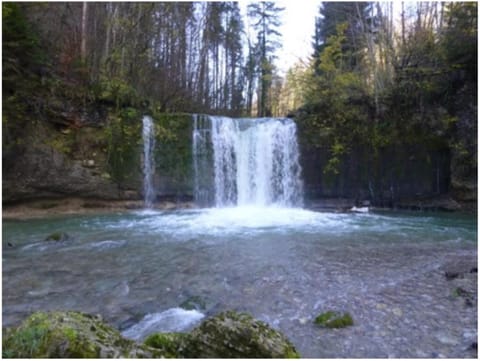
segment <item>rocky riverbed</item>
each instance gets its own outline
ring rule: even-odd
[[[33,311],[74,310],[101,315],[125,336],[140,340],[150,332],[188,332],[204,319],[230,309],[247,312],[282,332],[304,357],[327,358],[352,357],[372,358],[401,357],[476,357],[477,323],[477,235],[475,220],[470,215],[423,213],[323,213],[290,209],[229,209],[185,210],[173,211],[126,212],[12,221],[4,221],[3,238],[3,326],[16,326]],[[315,324],[315,317],[330,310],[351,315],[354,325],[341,329],[329,329]],[[175,312],[179,306],[192,307],[197,313]],[[49,236],[60,231],[60,237]]]

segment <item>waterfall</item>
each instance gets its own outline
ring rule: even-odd
[[[296,136],[296,126],[293,120],[285,118],[249,118],[235,119],[217,116],[207,116],[200,122],[198,115],[194,120],[193,146],[195,181],[195,200],[204,203],[208,198],[213,198],[213,203],[218,207],[235,206],[263,206],[276,205],[289,207],[302,205],[303,186],[301,179],[301,168],[299,162],[299,154]],[[207,188],[204,183],[210,179],[213,196],[205,195]],[[213,154],[209,154],[208,148],[213,149]],[[210,176],[210,169],[214,172]]]
[[[144,180],[144,203],[146,208],[152,208],[155,198],[155,194],[153,184],[153,179],[155,171],[154,152],[155,145],[154,126],[152,118],[148,116],[144,116],[142,120],[143,124],[143,130],[142,134],[143,138],[144,156],[143,168]]]

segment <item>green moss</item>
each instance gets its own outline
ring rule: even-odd
[[[156,142],[155,157],[157,168],[161,173],[173,178],[176,183],[184,186],[188,186],[192,178],[192,117],[188,114],[157,114],[153,117],[156,128]]]
[[[3,339],[2,346],[2,357],[7,358],[23,358],[46,357],[44,348],[44,344],[48,337],[48,330],[46,327],[38,326],[32,326],[32,327],[21,329],[16,332],[12,333]]]
[[[108,123],[104,130],[104,134],[107,146],[106,147],[108,171],[113,180],[119,183],[130,180],[135,177],[141,175],[140,160],[141,126],[141,116],[134,120],[130,118],[131,114],[129,112],[125,113],[120,112],[113,114],[109,117]]]
[[[353,325],[353,319],[349,313],[345,313],[341,314],[333,311],[328,311],[321,314],[315,318],[314,323],[320,326],[330,328],[341,328]]]
[[[44,240],[49,241],[60,241],[62,238],[64,234],[61,232],[55,232],[51,234]]]
[[[205,321],[197,328],[191,332],[182,352],[182,355],[187,358],[197,357],[204,358],[298,358],[299,356],[293,345],[279,332],[271,328],[266,324],[245,313],[239,313],[232,311],[227,311]]]
[[[69,240],[70,236],[67,233],[63,232],[54,232],[45,238],[45,241],[48,241],[61,242]]]
[[[93,358],[116,357],[142,357],[163,356],[159,350],[153,350],[148,347],[123,338],[118,331],[105,324],[99,319],[93,316],[77,312],[59,312],[43,313],[39,312],[33,314],[28,318],[17,328],[7,333],[2,341],[4,357],[25,358]]]
[[[184,341],[187,336],[186,334],[178,333],[156,333],[147,337],[147,338],[144,342],[144,344],[150,347],[161,350],[165,357],[170,358],[179,358],[179,348],[181,347],[181,343]]]

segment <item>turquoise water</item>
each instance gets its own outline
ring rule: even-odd
[[[217,208],[166,212],[153,211],[81,216],[66,216],[32,220],[3,222],[3,326],[14,325],[35,310],[71,309],[100,314],[131,338],[140,339],[152,331],[189,330],[203,318],[226,309],[247,311],[285,333],[306,357],[471,357],[466,348],[477,335],[477,307],[466,307],[451,296],[455,284],[445,280],[444,272],[452,264],[477,265],[477,224],[475,215],[436,213],[398,213],[394,212],[359,214],[322,213],[299,209],[269,208]],[[344,330],[322,331],[312,324],[313,317],[330,308],[352,312],[355,326]],[[177,307],[192,296],[204,300],[206,305],[196,312],[185,312]],[[58,243],[43,241],[50,234],[57,231],[69,233],[70,240]],[[474,286],[469,274],[462,281]]]

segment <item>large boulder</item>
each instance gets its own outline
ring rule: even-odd
[[[293,345],[279,332],[273,329],[263,322],[256,320],[251,316],[245,313],[238,313],[234,311],[226,311],[206,320],[189,334],[188,338],[184,339],[179,351],[182,356],[188,358],[299,358],[300,356]]]
[[[4,332],[2,344],[2,357],[7,358],[154,358],[163,356],[160,350],[137,344],[133,341],[123,338],[119,332],[103,322],[99,316],[94,316],[78,312],[52,312],[48,313],[36,312],[29,317],[17,328]]]
[[[282,334],[247,314],[227,311],[205,321],[198,327],[189,333],[158,333],[148,336],[143,345],[125,338],[116,330],[104,323],[99,316],[94,316],[78,312],[37,312],[28,317],[18,328],[3,330],[2,353],[3,358],[296,358],[300,357],[294,347]]]

